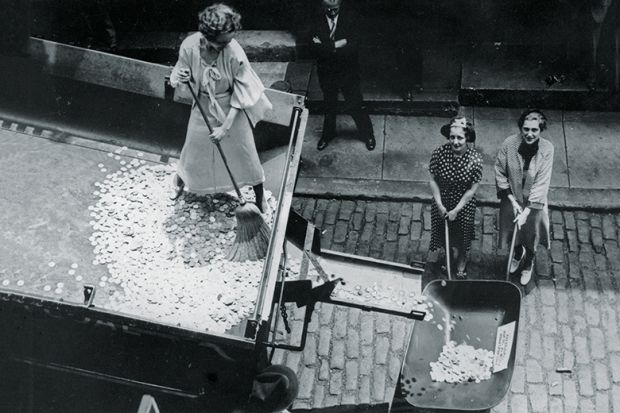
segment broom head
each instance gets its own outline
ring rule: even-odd
[[[228,253],[227,260],[236,262],[260,260],[266,256],[269,244],[270,234],[270,229],[263,218],[260,211],[256,205],[252,203],[245,203],[236,208],[235,212],[237,224],[236,238]]]

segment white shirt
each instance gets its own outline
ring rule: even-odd
[[[335,15],[337,16],[333,19],[326,15],[327,16],[325,16],[331,33],[333,29],[333,27],[337,26],[338,19],[339,15]]]

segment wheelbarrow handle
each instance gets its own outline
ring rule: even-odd
[[[519,230],[518,224],[516,223],[515,223],[512,236],[511,244],[509,252],[509,256],[506,271],[506,281],[508,281],[510,277],[510,268],[512,263],[514,251],[516,240],[517,233]]]
[[[451,273],[451,265],[450,261],[451,253],[449,238],[449,232],[448,219],[446,216],[444,219],[445,247],[446,265],[446,267],[448,276],[448,280],[452,280]]]

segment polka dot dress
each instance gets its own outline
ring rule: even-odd
[[[442,203],[448,211],[452,210],[460,201],[465,192],[470,189],[472,185],[481,181],[482,175],[482,160],[480,155],[474,148],[468,148],[460,158],[454,155],[449,143],[436,149],[431,156],[429,170],[439,187]],[[449,223],[450,246],[462,246],[467,253],[470,249],[474,233],[473,229],[476,206],[475,195],[459,212],[455,221]],[[431,241],[430,250],[434,251],[440,248],[444,248],[444,218],[440,216],[437,206],[433,201],[431,212]]]

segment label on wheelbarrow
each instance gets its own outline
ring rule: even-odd
[[[508,366],[509,361],[513,344],[515,327],[515,322],[513,321],[498,328],[497,332],[494,356],[493,369],[493,373],[496,373],[506,369]]]

